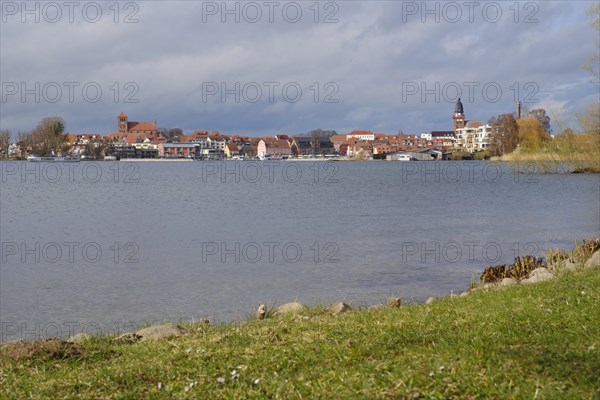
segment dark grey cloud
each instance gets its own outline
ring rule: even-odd
[[[461,88],[468,118],[486,120],[497,114],[513,110],[517,87],[520,99],[536,99],[540,102],[525,104],[530,108],[545,106],[563,122],[573,124],[575,113],[596,96],[598,87],[580,66],[593,51],[596,34],[588,25],[588,2],[521,2],[517,24],[511,2],[479,2],[471,22],[463,5],[463,16],[456,22],[446,2],[426,2],[430,10],[438,3],[440,22],[430,13],[423,24],[421,9],[415,15],[408,12],[424,2],[321,2],[317,24],[311,2],[297,2],[304,14],[297,23],[286,22],[281,13],[284,1],[275,9],[274,22],[269,22],[266,6],[261,7],[262,19],[254,23],[228,15],[224,24],[220,15],[206,15],[207,7],[223,2],[169,1],[137,1],[136,23],[115,23],[107,2],[102,4],[104,16],[98,23],[88,23],[76,13],[72,24],[65,17],[56,23],[21,21],[21,15],[3,15],[0,36],[0,71],[2,84],[26,82],[30,89],[39,84],[78,82],[73,103],[69,102],[66,86],[56,104],[29,94],[23,102],[18,94],[2,100],[1,125],[14,131],[31,129],[44,116],[61,115],[72,132],[108,132],[116,130],[116,115],[123,110],[135,120],[158,120],[160,126],[250,134],[297,133],[320,127],[340,130],[363,129],[392,133],[400,129],[412,133],[450,128],[456,84]],[[218,96],[202,95],[211,81],[234,89],[236,82],[250,89],[237,103],[231,94],[223,104]],[[406,84],[449,90],[436,96],[406,95]],[[93,82],[102,89],[102,97],[94,104],[83,97],[80,88]],[[285,101],[282,86],[295,83],[303,90],[299,102]],[[503,16],[493,23],[480,10],[500,7]],[[485,97],[482,87],[501,87],[502,96]],[[254,97],[253,82],[264,90],[255,104],[247,100]],[[269,98],[267,82],[278,83],[273,101]],[[337,23],[323,23],[323,19],[333,11]],[[479,84],[471,97],[465,84]],[[524,23],[523,19],[530,13],[535,23]],[[120,20],[132,10],[121,9]],[[138,103],[124,103],[127,95]],[[324,102],[327,95],[337,103]],[[249,3],[237,3],[240,9]]]

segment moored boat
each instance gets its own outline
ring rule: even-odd
[[[70,156],[39,156],[31,155],[27,157],[27,160],[31,162],[80,162],[80,157]]]

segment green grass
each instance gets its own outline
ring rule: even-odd
[[[596,268],[573,273],[563,272],[553,281],[471,292],[468,296],[442,299],[431,304],[353,311],[335,317],[312,309],[307,316],[277,318],[227,325],[185,324],[188,332],[180,338],[132,343],[117,343],[109,337],[93,337],[79,344],[75,353],[18,358],[10,355],[10,345],[4,345],[0,353],[0,398],[276,398],[333,399],[356,398],[454,398],[599,399],[600,392],[600,269]],[[231,378],[234,370],[239,372],[239,378]]]

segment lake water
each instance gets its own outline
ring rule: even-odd
[[[0,217],[1,262],[0,273],[0,315],[3,340],[67,335],[73,332],[126,331],[146,322],[189,320],[233,321],[245,318],[262,302],[280,304],[296,300],[312,305],[343,301],[358,306],[379,303],[391,295],[418,302],[464,290],[485,266],[509,262],[517,255],[532,254],[543,256],[545,247],[572,247],[575,240],[600,235],[600,176],[596,174],[531,174],[524,165],[517,167],[483,162],[146,162],[119,162],[69,164],[1,162]]]

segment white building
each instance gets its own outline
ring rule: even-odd
[[[351,133],[346,135],[346,140],[348,140],[354,138],[363,141],[374,141],[375,139],[375,134],[369,131],[352,131]]]
[[[207,142],[208,146],[207,147],[211,149],[214,149],[220,152],[224,152],[226,144],[226,142],[225,138],[218,136],[220,137],[208,137]]]
[[[490,145],[492,131],[492,127],[488,124],[484,125],[481,121],[468,121],[464,128],[459,128],[456,130],[455,147],[463,149],[468,152],[479,151],[487,149]]]
[[[421,134],[419,138],[430,141],[434,139],[454,139],[455,135],[454,131],[433,131],[429,132],[426,132]]]
[[[15,143],[14,143],[10,145],[9,146],[7,150],[9,156],[13,156],[20,157],[21,155],[21,148]]]

